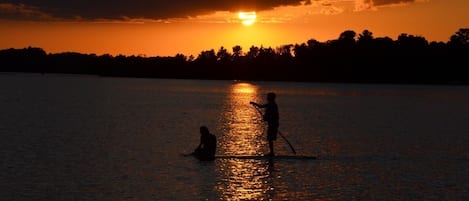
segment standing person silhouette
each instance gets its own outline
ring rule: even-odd
[[[201,126],[200,129],[200,134],[201,134],[200,138],[200,142],[198,146],[194,151],[192,154],[197,158],[200,160],[208,161],[209,160],[213,160],[215,159],[216,149],[217,140],[215,135],[211,134],[206,126]]]
[[[275,141],[277,138],[278,129],[279,125],[279,115],[278,108],[277,104],[275,100],[276,98],[276,94],[270,91],[267,95],[267,103],[263,104],[259,104],[251,101],[250,104],[251,104],[259,108],[264,108],[265,110],[264,114],[263,115],[263,120],[267,122],[268,126],[267,131],[267,141],[268,139],[270,153],[267,154],[267,156],[275,156],[274,150],[274,146],[273,141]]]

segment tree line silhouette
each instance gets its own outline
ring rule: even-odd
[[[461,28],[451,36],[447,42],[428,42],[424,37],[401,33],[396,40],[386,37],[375,37],[368,29],[358,34],[352,30],[347,30],[341,33],[337,39],[322,42],[312,39],[300,44],[287,44],[276,48],[251,46],[246,52],[240,45],[232,47],[232,52],[222,46],[216,52],[214,49],[201,51],[197,57],[180,54],[165,57],[159,56],[153,57],[137,56],[84,54],[75,52],[47,53],[42,48],[32,47],[21,49],[8,49],[0,50],[0,71],[7,72],[52,73],[85,74],[109,76],[185,79],[249,80],[281,81],[324,82],[383,83],[430,84],[469,84],[469,79],[465,72],[469,66],[469,28]]]

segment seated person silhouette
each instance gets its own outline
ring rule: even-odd
[[[215,135],[211,134],[206,126],[201,126],[200,129],[200,135],[201,133],[200,139],[200,143],[197,148],[196,148],[192,154],[197,158],[200,160],[207,161],[216,159],[215,158],[217,140]]]

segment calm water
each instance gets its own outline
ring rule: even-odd
[[[172,80],[91,77],[55,75],[2,74],[0,78],[0,200],[96,200],[103,201],[140,200],[345,200],[469,200],[469,86],[344,85],[338,84]],[[276,91],[281,117],[280,130],[296,149],[298,155],[318,156],[319,160],[288,160],[218,159],[212,162],[201,162],[181,154],[190,152],[197,146],[199,138],[198,127],[206,124],[218,138],[218,154],[231,155],[244,154],[259,155],[268,151],[264,133],[264,127],[257,112],[248,101],[262,102],[268,91]],[[278,155],[293,155],[287,144],[280,136],[275,145]]]

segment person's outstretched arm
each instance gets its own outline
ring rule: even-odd
[[[267,104],[259,104],[255,102],[252,101],[249,103],[255,106],[260,108],[264,108],[267,107]]]

